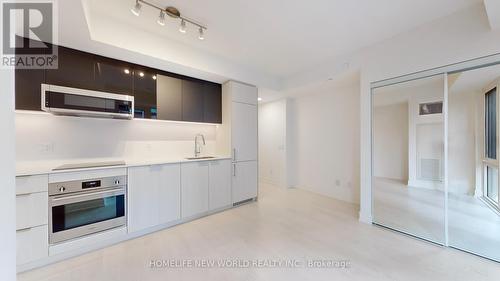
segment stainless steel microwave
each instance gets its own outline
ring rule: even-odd
[[[59,86],[46,84],[41,84],[41,107],[43,111],[49,112],[55,114],[62,115],[83,116],[109,118],[132,119],[134,110],[134,96],[121,95],[103,92],[88,90]]]

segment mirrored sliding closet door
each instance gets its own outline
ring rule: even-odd
[[[445,156],[444,112],[445,74],[410,81],[372,89],[372,187],[373,219],[374,223],[439,244],[445,245],[445,190],[444,186]]]
[[[448,201],[448,234],[449,246],[495,260],[500,262],[500,216],[499,193],[499,152],[498,135],[500,123],[499,118],[499,113],[500,65],[495,65],[448,75],[449,116],[448,121],[449,131],[448,136],[449,162]]]

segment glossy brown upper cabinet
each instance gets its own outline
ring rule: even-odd
[[[176,78],[164,75],[157,75],[157,99],[158,119],[165,120],[173,120],[193,122],[216,123],[222,123],[222,92],[221,85],[205,81],[193,79],[186,79]]]
[[[134,98],[135,108],[134,117],[136,118],[157,119],[157,87],[156,83],[157,75],[155,70],[147,68],[141,67],[136,67],[134,70]]]
[[[45,82],[45,70],[15,69],[15,108],[19,110],[41,110],[41,84]]]
[[[134,65],[126,62],[111,59],[103,57],[96,57],[94,62],[95,84],[96,90],[106,92],[127,95],[133,95],[133,87],[134,83],[133,74],[133,69]]]
[[[211,123],[222,123],[222,90],[220,84],[210,82],[171,73],[123,61],[92,54],[64,47],[59,47],[58,62],[59,68],[47,70],[16,69],[15,74],[16,96],[16,109],[31,110],[41,110],[41,84],[48,84],[134,96],[134,117],[138,118]]]
[[[204,122],[204,86],[200,81],[182,80],[182,121],[200,122]]]
[[[222,88],[220,84],[205,82],[203,90],[204,102],[204,116],[203,121],[210,123],[222,123]]]
[[[161,120],[165,120],[182,121],[182,81],[181,79],[159,74],[158,73],[156,83],[157,81],[157,118]]]
[[[58,47],[58,69],[47,69],[45,75],[46,83],[61,86],[86,89],[95,90],[94,75],[94,66],[95,56],[91,54],[63,47]]]
[[[45,82],[45,70],[41,69],[15,69],[15,108],[22,110],[41,110],[41,101],[40,96],[41,88],[41,84]],[[16,36],[16,46],[22,46],[26,42],[22,42],[27,38]],[[32,40],[29,39],[29,45],[33,45]]]

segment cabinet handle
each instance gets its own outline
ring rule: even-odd
[[[24,193],[20,194],[17,194],[16,196],[17,198],[22,197],[27,197],[31,196],[32,193]]]
[[[32,227],[28,227],[24,228],[21,229],[15,231],[17,232],[26,232],[32,229]]]
[[[236,174],[236,165],[237,164],[233,163],[233,175],[235,178]]]
[[[236,150],[237,149],[233,148],[233,161],[236,161]]]

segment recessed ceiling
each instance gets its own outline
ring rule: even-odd
[[[144,7],[140,17],[133,16],[129,10],[136,0],[89,0],[93,17],[103,16],[121,23],[124,29],[129,25],[168,39],[181,42],[188,45],[279,78],[284,78],[311,68],[325,60],[354,51],[469,6],[482,1],[480,0],[331,0],[301,1],[256,0],[250,1],[242,0],[194,1],[178,0],[150,0],[160,6],[175,6],[185,15],[207,25],[206,40],[202,42],[196,39],[197,33],[193,26],[186,35],[178,32],[178,21],[167,19],[167,24],[163,27],[157,24],[158,11]],[[134,38],[131,33],[130,41]]]

